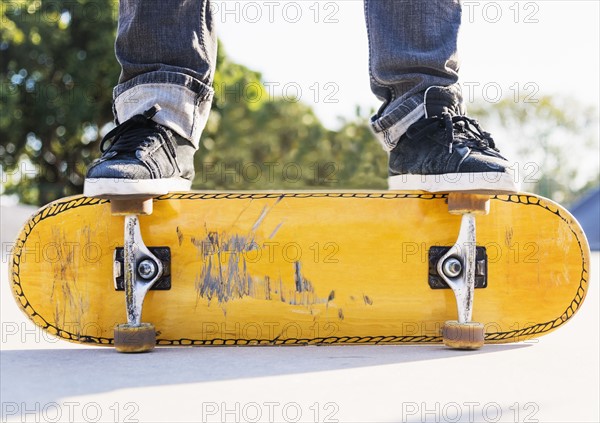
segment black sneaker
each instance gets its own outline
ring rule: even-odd
[[[114,128],[103,139],[100,146],[103,155],[89,166],[84,185],[84,195],[93,197],[162,195],[172,191],[189,190],[194,176],[193,156],[195,149],[190,142],[164,126],[153,121],[152,117],[161,109],[156,105],[143,113],[136,115]]]
[[[499,152],[490,134],[482,130],[477,121],[465,116],[461,105],[460,96],[455,87],[430,87],[425,93],[425,117],[409,127],[406,133],[402,135],[396,147],[390,152],[389,165],[389,189],[418,190],[433,192],[469,191],[474,192],[517,192],[519,187],[508,162]]]

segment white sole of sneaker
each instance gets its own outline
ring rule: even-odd
[[[520,187],[513,174],[500,172],[483,172],[479,173],[453,173],[434,175],[420,175],[408,174],[392,176],[388,178],[388,185],[390,190],[414,190],[430,192],[470,192],[493,193],[513,193],[518,192]]]
[[[156,196],[165,194],[176,191],[188,191],[191,187],[191,181],[181,178],[151,179],[134,180],[130,179],[102,178],[90,178],[85,180],[83,195],[89,197],[122,196]]]

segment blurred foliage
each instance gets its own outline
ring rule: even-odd
[[[325,129],[310,107],[292,98],[276,97],[269,93],[261,81],[261,75],[227,59],[223,49],[220,45],[214,84],[215,96],[208,122],[201,139],[201,147],[195,158],[197,174],[193,186],[198,189],[307,189],[314,188],[327,189],[361,188],[386,189],[386,154],[379,146],[369,129],[367,119],[360,117],[358,111],[354,121],[343,123],[342,128],[336,132]]]
[[[97,153],[99,126],[111,121],[111,96],[112,88],[119,75],[119,67],[112,52],[116,27],[114,16],[116,3],[112,0],[51,1],[47,2],[23,0],[2,3],[2,23],[0,35],[0,140],[0,163],[4,171],[5,194],[16,193],[23,203],[42,204],[59,197],[80,192],[86,167]]]
[[[514,168],[518,173],[523,190],[537,193],[543,196],[568,205],[576,200],[590,189],[600,184],[600,148],[598,134],[599,123],[598,110],[569,98],[542,96],[538,98],[505,98],[496,103],[479,103],[469,108],[469,112],[485,121],[485,126],[499,142],[499,146],[515,164]]]
[[[118,4],[116,0],[89,0],[47,1],[18,0],[2,3],[0,38],[0,163],[2,169],[2,195],[16,195],[22,203],[43,204],[56,198],[81,192],[86,167],[99,153],[98,143],[112,125],[112,88],[118,80],[119,68],[113,49]],[[220,47],[214,85],[215,96],[210,117],[196,157],[195,189],[386,189],[387,157],[368,129],[368,119],[358,110],[353,120],[341,122],[339,131],[328,130],[319,121],[310,107],[293,99],[273,96],[263,85],[260,74],[230,61]],[[505,101],[473,108],[474,114],[483,117],[485,128],[490,121],[519,146],[519,154],[539,163],[537,184],[527,188],[550,197],[572,198],[588,184],[598,184],[597,169],[594,178],[575,184],[582,176],[577,161],[573,162],[571,151],[574,145],[582,151],[590,142],[597,150],[597,138],[586,139],[597,124],[597,112],[574,105],[559,104],[549,97],[535,104]]]

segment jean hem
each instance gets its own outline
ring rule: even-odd
[[[371,128],[376,138],[386,151],[391,151],[397,144],[400,138],[412,124],[416,122],[425,116],[423,94],[420,93],[409,98],[390,111],[386,111],[383,116],[373,116],[371,120]]]
[[[127,81],[121,83],[116,86],[113,91],[113,100],[127,91],[139,85],[148,84],[166,84],[182,86],[199,95],[206,94],[210,94],[212,97],[212,88],[208,85],[189,75],[183,73],[163,71],[154,71],[139,75]]]
[[[200,136],[207,122],[214,93],[213,89],[185,75],[172,74],[161,82],[154,80],[150,82],[145,76],[139,77],[118,86],[114,90],[115,96],[113,106],[116,122],[123,122],[135,115],[140,114],[157,103],[162,109],[153,117],[154,121],[169,128],[188,140],[198,149]],[[180,84],[175,82],[185,82]]]

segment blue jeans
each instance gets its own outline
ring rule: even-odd
[[[122,67],[119,83],[114,90],[114,110],[117,121],[122,122],[159,102],[163,110],[154,118],[197,145],[208,116],[213,95],[212,84],[216,60],[216,31],[210,12],[210,0],[170,2],[167,9],[165,2],[156,0],[121,0],[116,45],[116,56]],[[424,115],[423,98],[425,90],[431,86],[450,86],[458,82],[457,37],[461,19],[461,6],[457,0],[364,0],[365,15],[369,40],[369,66],[372,91],[384,103],[371,121],[372,129],[385,149],[391,150],[408,127]]]

